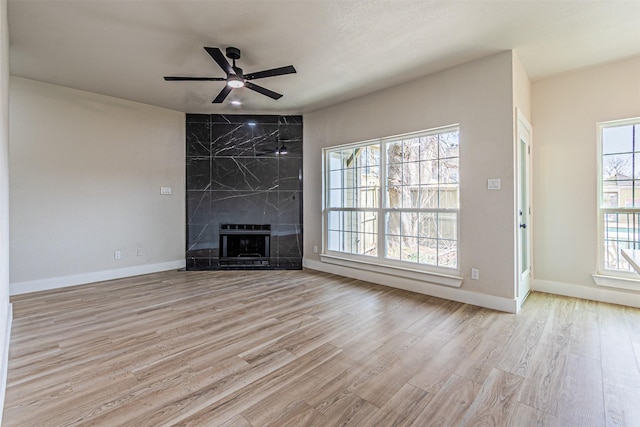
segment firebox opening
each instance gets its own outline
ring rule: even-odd
[[[219,260],[220,266],[235,267],[262,267],[269,266],[271,228],[270,224],[222,224],[220,227],[220,256]]]

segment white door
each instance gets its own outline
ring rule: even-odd
[[[519,307],[522,304],[530,291],[531,281],[531,208],[530,201],[531,193],[530,189],[531,157],[531,149],[532,127],[525,117],[518,110],[517,115],[517,130],[516,134],[517,144],[517,196],[518,200],[517,243],[517,254],[518,280],[516,292]]]

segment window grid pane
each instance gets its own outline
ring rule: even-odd
[[[390,260],[457,269],[458,259],[459,159],[459,130],[450,128],[444,131],[377,142],[353,148],[342,148],[329,151],[327,158],[331,164],[327,178],[329,218],[327,222],[328,249],[351,254],[375,256]],[[379,224],[378,219],[381,215],[384,223]],[[383,233],[378,236],[378,225]],[[385,196],[381,203],[380,195]]]
[[[603,232],[601,236],[603,269],[624,272],[634,271],[627,261],[622,257],[621,249],[640,249],[640,146],[637,139],[638,124],[626,124],[606,127],[602,128],[601,137],[601,158],[602,182],[600,192],[601,221],[603,225]]]
[[[459,206],[459,130],[387,142],[385,150],[387,167],[385,200],[387,208],[401,211],[387,213],[385,220],[386,258],[422,264],[457,268],[457,210]],[[456,211],[456,213],[435,212],[426,214],[414,211],[422,209]],[[441,220],[438,215],[443,215]]]
[[[459,176],[458,145],[459,131],[399,141],[386,142],[386,158],[387,162],[386,177],[386,196],[385,200],[387,208],[421,209],[428,208],[458,209],[459,205]]]
[[[329,250],[334,251],[369,256],[378,256],[378,215],[376,211],[351,211],[331,210],[328,215],[327,234],[328,241],[327,246]]]
[[[398,260],[436,266],[457,267],[457,212],[412,212],[395,211],[386,213],[385,224],[386,249],[385,257],[389,259]]]
[[[624,271],[634,271],[627,261],[621,256],[621,249],[640,249],[640,212],[627,212],[623,213],[613,212],[615,213],[607,212],[604,215],[604,265],[606,269],[610,269]]]

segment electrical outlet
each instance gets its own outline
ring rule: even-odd
[[[122,256],[121,251],[117,250],[114,253],[114,260],[121,260]]]
[[[143,248],[137,248],[137,256],[142,256],[144,255],[144,251]]]
[[[316,245],[313,246],[313,251],[314,253],[318,253],[318,246]]]
[[[471,279],[475,280],[479,280],[479,269],[475,268],[472,268],[471,271]]]

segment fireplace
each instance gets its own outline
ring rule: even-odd
[[[268,267],[270,264],[270,248],[271,226],[268,224],[221,224],[219,233],[220,235],[220,252],[219,263],[220,267]]]

